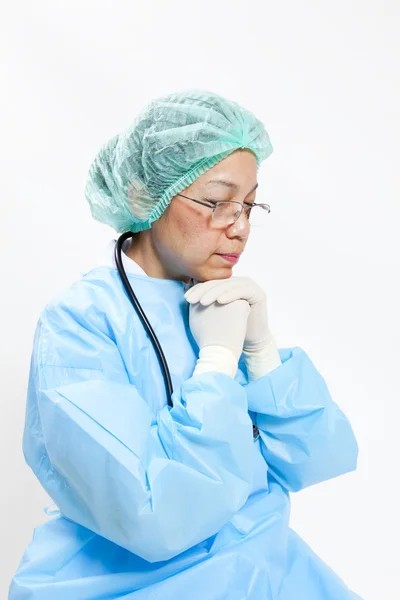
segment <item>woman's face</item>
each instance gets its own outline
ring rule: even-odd
[[[151,227],[152,245],[169,278],[188,281],[192,278],[200,282],[212,279],[222,279],[231,277],[234,264],[221,256],[223,254],[242,254],[250,232],[250,227],[244,211],[236,222],[225,228],[217,228],[213,222],[211,209],[177,195],[173,199],[163,215]],[[241,149],[234,152],[207,171],[181,193],[197,200],[230,200],[238,202],[255,202],[256,198],[257,173],[255,155],[249,150]],[[220,180],[230,182],[230,186],[209,180]]]

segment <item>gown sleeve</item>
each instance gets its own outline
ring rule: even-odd
[[[270,472],[277,481],[290,492],[295,492],[312,485],[354,470],[357,468],[358,445],[349,421],[339,407],[332,399],[324,379],[315,367],[305,351],[299,347],[279,349],[282,364],[267,374],[245,385],[247,392],[249,410],[255,412],[255,422],[260,432],[262,451]]]
[[[248,412],[246,389],[226,374],[215,372],[192,376],[174,391],[172,408],[166,405],[156,415],[130,380],[121,355],[111,333],[98,326],[95,318],[57,307],[43,310],[36,329],[30,371],[23,448],[26,461],[63,515],[150,562],[167,560],[215,534],[244,504],[250,492],[253,476],[253,441],[252,422]],[[158,369],[150,378],[162,377]]]

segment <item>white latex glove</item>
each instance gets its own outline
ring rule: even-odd
[[[232,277],[227,279],[213,280],[196,284],[186,292],[185,297],[189,303],[199,302],[202,306],[207,306],[211,303],[217,302],[222,305],[241,299],[246,300],[249,304],[251,309],[249,314],[243,348],[249,379],[253,380],[267,373],[282,364],[280,358],[276,343],[269,329],[268,324],[266,294],[253,280],[247,277]]]
[[[270,337],[267,315],[266,294],[253,280],[247,277],[235,277],[233,276],[227,279],[211,280],[202,283],[198,283],[189,289],[185,294],[186,299],[190,304],[199,302],[202,306],[208,306],[215,302],[223,305],[239,299],[245,300],[249,303],[251,310],[247,323],[247,328],[244,343],[244,349],[250,349],[264,341]]]
[[[217,371],[222,372],[234,378],[237,371],[239,358],[241,354],[246,330],[248,316],[250,312],[250,308],[247,302],[239,299],[224,305],[212,303],[206,307],[199,303],[191,303],[189,311],[189,324],[192,334],[200,349],[199,355],[193,375],[209,371]]]

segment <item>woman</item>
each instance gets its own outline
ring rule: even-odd
[[[38,321],[32,356],[23,447],[26,460],[60,511],[56,516],[37,528],[12,581],[10,600],[190,599],[337,600],[358,598],[288,525],[290,505],[289,493],[356,469],[358,446],[348,419],[332,400],[324,380],[301,347],[278,349],[268,326],[265,294],[252,279],[231,276],[233,265],[246,246],[251,222],[268,214],[268,205],[256,205],[257,172],[261,163],[273,150],[263,124],[239,104],[203,90],[191,90],[158,98],[143,109],[131,127],[105,144],[91,166],[86,193],[94,217],[121,232],[135,233],[123,243],[122,261],[129,281],[164,351],[173,387],[172,399],[167,394],[160,359],[137,311],[132,306],[115,265],[114,240],[102,262],[46,305]]]

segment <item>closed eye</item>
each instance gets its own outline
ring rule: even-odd
[[[202,200],[203,200],[210,203],[215,206],[216,204],[226,202],[234,202],[230,200],[221,201],[217,201],[210,199],[206,198],[202,198]],[[247,202],[242,203],[247,206],[252,207],[256,205],[255,201],[251,203]]]

